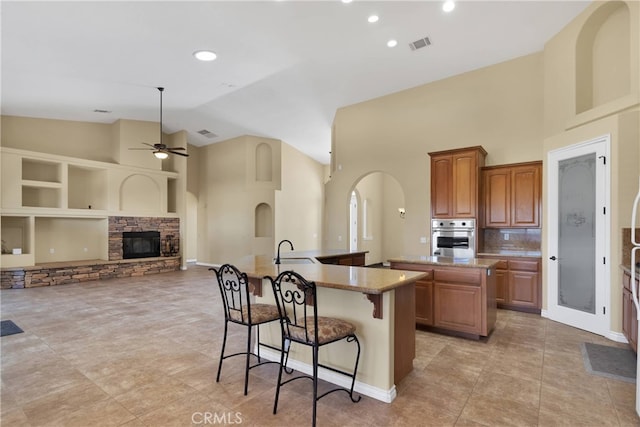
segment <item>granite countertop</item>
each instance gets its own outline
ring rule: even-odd
[[[273,257],[262,255],[247,256],[232,262],[236,267],[252,278],[261,279],[266,276],[274,278],[282,271],[292,270],[303,276],[307,280],[316,282],[316,286],[360,292],[367,294],[380,294],[411,283],[427,275],[426,273],[410,271],[360,267],[333,265],[327,265],[319,263],[297,264],[287,264],[286,257],[300,256],[300,252],[296,253],[287,253],[285,257],[281,251],[282,264],[274,266]],[[345,255],[351,252],[343,251],[329,255]],[[327,257],[327,251],[316,251],[323,254]]]
[[[541,251],[514,250],[498,250],[494,251],[486,251],[480,252],[476,255],[482,256],[509,257],[522,257],[541,258]]]
[[[406,263],[447,266],[474,268],[490,268],[495,266],[499,260],[476,258],[458,258],[439,256],[408,255],[388,259],[389,262]]]

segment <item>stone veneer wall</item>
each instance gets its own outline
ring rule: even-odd
[[[180,269],[180,257],[167,257],[165,258],[155,258],[144,260],[103,262],[95,261],[93,263],[73,266],[72,263],[58,263],[62,265],[52,265],[28,267],[22,267],[3,269],[0,274],[0,281],[3,289],[15,289],[48,286],[76,283],[114,278],[128,277],[176,271]]]
[[[172,235],[176,251],[179,251],[180,233],[180,225],[179,218],[141,217],[129,217],[113,216],[109,218],[109,260],[123,260],[122,237],[122,232],[159,231],[161,242],[164,242],[168,235]]]

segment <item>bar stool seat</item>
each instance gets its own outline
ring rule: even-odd
[[[231,310],[229,314],[231,319],[236,322],[244,324],[248,324],[249,314],[249,309],[251,312],[251,324],[260,324],[280,319],[279,318],[279,313],[277,308],[275,305],[254,303],[249,306],[246,304],[241,307],[241,310]]]
[[[352,324],[344,320],[336,318],[317,316],[318,332],[317,338],[320,345],[325,344],[343,339],[355,333],[356,327]],[[306,341],[306,335],[308,334],[310,339],[307,343],[312,344],[315,336],[315,327],[313,318],[307,318],[305,323],[304,318],[299,318],[296,323],[300,325],[306,324],[306,333],[304,327],[290,327],[290,337],[296,341],[302,342]]]

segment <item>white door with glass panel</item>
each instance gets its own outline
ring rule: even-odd
[[[548,248],[546,264],[548,292],[547,315],[550,319],[602,335],[607,335],[610,328],[609,285],[609,183],[609,154],[610,136],[606,135],[593,140],[549,152],[547,172],[547,234]]]

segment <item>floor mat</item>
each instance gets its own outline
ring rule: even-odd
[[[585,368],[589,373],[623,381],[634,383],[636,382],[636,354],[629,348],[623,348],[587,343],[581,343],[582,352]]]
[[[2,320],[0,323],[1,328],[0,336],[4,336],[16,334],[21,333],[24,331],[13,322],[14,321],[8,320]]]

